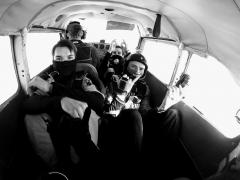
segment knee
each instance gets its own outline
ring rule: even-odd
[[[131,117],[133,117],[141,118],[141,115],[138,110],[134,109],[130,109],[129,113],[130,111],[129,115],[130,114]]]
[[[124,120],[130,122],[130,121],[133,122],[141,123],[142,121],[142,117],[138,110],[132,109],[127,109],[129,110],[124,110]]]
[[[143,126],[142,117],[138,110],[136,110],[130,109],[132,110],[128,110],[125,115],[126,115],[124,119],[124,120],[126,123],[127,125],[128,123],[128,127],[133,127],[135,129],[141,130],[142,132]]]
[[[169,117],[178,118],[179,117],[179,113],[177,109],[168,109],[166,112],[166,116]]]
[[[169,123],[173,124],[178,123],[179,123],[179,119],[180,119],[178,110],[176,109],[168,109],[164,114],[163,119],[165,119],[161,122],[166,123],[168,124]]]
[[[35,152],[46,164],[47,166],[51,167],[55,165],[57,161],[54,147],[53,146],[52,141],[48,132],[47,133],[47,129],[46,118],[50,118],[47,114],[43,114],[33,115],[27,114],[26,116],[25,114],[24,121],[29,140],[32,145]]]
[[[181,127],[181,120],[179,116],[179,113],[177,109],[169,109],[166,113],[162,120],[162,128],[164,129],[164,133],[166,131],[173,135],[177,136],[179,134]]]
[[[24,119],[25,127],[28,129],[26,130],[30,129],[41,128],[47,130],[47,125],[50,120],[51,122],[51,119],[49,115],[44,113],[42,114],[35,115],[27,114],[25,115]]]

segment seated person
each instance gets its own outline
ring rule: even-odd
[[[96,153],[100,151],[96,145],[98,143],[93,141],[92,134],[89,130],[89,128],[91,116],[99,117],[102,112],[104,97],[92,82],[91,75],[84,72],[76,72],[76,62],[75,57],[77,49],[70,40],[61,40],[52,48],[53,64],[50,68],[55,75],[51,74],[48,76],[37,76],[30,81],[29,86],[30,95],[23,103],[23,109],[29,115],[26,115],[25,120],[28,132],[35,133],[31,130],[37,126],[39,119],[47,121],[47,129],[51,137],[51,141],[47,140],[47,142],[52,142],[54,146],[58,160],[57,164],[51,164],[49,168],[61,168],[65,171],[71,171],[73,165],[70,152],[72,146],[76,153],[81,159],[86,167],[86,169],[88,164],[84,161],[94,160],[94,156],[88,156],[88,152]],[[37,116],[35,120],[30,118]],[[44,116],[40,113],[46,113]],[[40,119],[46,117],[49,119]],[[37,119],[36,124],[33,123]],[[36,144],[40,146],[42,144]],[[47,154],[49,152],[43,152]],[[47,156],[43,156],[44,159]],[[49,158],[44,160],[49,160]]]
[[[107,102],[104,108],[104,114],[99,132],[99,147],[103,150],[125,155],[122,157],[128,157],[128,160],[121,158],[120,161],[126,161],[127,166],[131,169],[131,165],[137,167],[143,170],[142,173],[148,173],[149,166],[152,174],[159,175],[159,171],[161,170],[160,177],[169,177],[170,180],[178,177],[186,177],[193,178],[198,177],[198,173],[192,166],[192,162],[185,162],[183,166],[179,165],[184,162],[178,161],[174,161],[179,157],[186,154],[186,153],[178,140],[178,134],[181,127],[181,118],[180,118],[177,110],[170,108],[172,105],[180,101],[182,97],[182,90],[181,86],[177,87],[169,87],[165,108],[158,112],[155,107],[151,107],[149,102],[150,92],[149,88],[144,79],[148,68],[147,62],[144,56],[139,53],[134,53],[129,56],[125,63],[123,74],[122,76],[113,75],[112,80],[107,87],[107,94],[106,98]]]
[[[74,44],[77,48],[76,59],[78,62],[83,62],[92,64],[97,70],[98,72],[99,70],[100,63],[100,59],[98,56],[97,51],[95,47],[83,42],[82,40],[85,39],[86,34],[86,30],[85,32],[82,27],[78,21],[73,21],[68,24],[66,31],[67,38],[74,43]]]
[[[147,110],[151,108],[147,101],[149,97],[149,88],[143,80],[145,76],[147,69],[147,65],[142,55],[138,54],[132,54],[125,64],[123,73],[120,75],[113,75],[108,83],[107,87],[107,91],[106,102],[104,108],[104,114],[101,119],[101,123],[99,129],[99,140],[98,144],[101,150],[109,155],[113,153],[117,155],[120,158],[116,158],[109,164],[115,163],[115,167],[118,163],[121,164],[124,162],[124,170],[125,170],[134,166],[138,169],[140,162],[142,158],[139,156],[141,151],[143,134],[143,126],[141,114],[139,112],[139,108],[140,104]],[[132,68],[133,64],[137,66],[138,71],[133,72]],[[145,101],[145,98],[147,103],[140,103]]]
[[[106,83],[109,82],[113,74],[117,75],[121,75],[123,71],[124,65],[124,61],[125,61],[123,56],[123,50],[121,46],[115,46],[115,47],[111,52],[111,53],[108,52],[106,53],[104,58],[101,63],[100,68],[100,69],[99,73],[100,77],[106,87]]]

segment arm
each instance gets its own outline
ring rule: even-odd
[[[64,112],[64,111],[73,117],[79,118],[80,117],[81,119],[87,106],[88,105],[84,102],[69,98],[69,96],[74,97],[74,93],[72,93],[70,88],[67,88],[61,84],[55,83],[50,84],[49,82],[38,77],[34,79],[29,83],[29,87],[33,86],[37,88],[41,91],[45,93],[46,93],[46,95],[42,95],[32,94],[34,95],[28,97],[23,103],[23,110],[27,113],[32,114],[36,114],[45,112],[50,114],[51,116],[56,117],[61,116],[62,112]]]
[[[124,106],[126,102],[125,101],[126,95],[122,94],[124,95],[120,94],[116,94],[113,98],[112,96],[111,99],[112,97],[111,102],[107,102],[104,107],[104,114],[109,114],[113,116],[118,116],[118,115]]]
[[[112,84],[111,82],[110,87],[114,87],[112,88],[111,97],[111,102],[107,103],[105,107],[105,113],[107,114],[111,114],[115,116],[117,116],[120,112],[125,106],[128,100],[128,98],[132,89],[133,86],[137,81],[140,77],[140,76],[133,79],[129,78],[128,80],[125,80],[121,82],[121,79],[117,78],[113,79]],[[119,77],[117,76],[112,76],[115,77]],[[128,77],[126,76],[125,76],[126,78]]]
[[[106,82],[110,82],[110,79],[106,80],[105,76],[106,77],[105,73],[106,74],[109,64],[109,59],[111,55],[109,52],[106,52],[106,53],[100,64],[100,67],[98,73],[99,71],[99,76],[102,81],[104,84],[105,85],[108,83]]]
[[[183,95],[182,87],[180,85],[179,87],[173,86],[169,86],[165,96],[162,103],[158,108],[158,111],[161,112],[165,111],[172,106],[176,104],[183,99],[184,96]]]
[[[99,72],[99,76],[102,78],[104,73],[105,73],[108,67],[108,61],[111,55],[109,52],[106,52],[106,53],[100,64]]]
[[[82,119],[84,114],[85,110],[88,106],[85,102],[80,101],[67,97],[57,97],[59,96],[53,97],[46,96],[32,95],[34,96],[30,96],[23,102],[22,107],[25,112],[25,113],[32,114],[39,114],[44,112],[49,114],[49,115],[55,119],[59,119],[64,112],[68,114],[72,117],[74,118],[78,118]]]
[[[150,91],[148,86],[146,86],[146,91],[145,96],[142,100],[140,104],[139,111],[143,117],[144,115],[145,117],[145,113],[146,115],[148,111],[152,109],[150,105]]]
[[[102,115],[103,111],[104,101],[104,96],[100,93],[95,91],[93,92],[84,92],[84,96],[82,96],[76,99],[81,99],[81,101],[83,101],[87,103],[89,107],[95,111],[98,115]]]
[[[31,114],[37,114],[45,112],[47,113],[54,114],[62,111],[61,104],[61,99],[62,97],[57,96],[53,97],[47,96],[34,95],[27,97],[23,102],[22,107],[25,112]]]
[[[86,102],[90,108],[94,110],[97,114],[101,114],[103,110],[104,98],[104,97],[101,93],[96,90],[97,91],[84,91],[80,89],[77,89],[63,86],[63,85],[56,83],[52,83],[52,91],[51,95],[62,95],[75,99],[79,101]]]
[[[91,55],[93,63],[93,64],[96,68],[99,72],[100,63],[100,59],[97,54],[97,51],[95,47],[91,46]]]

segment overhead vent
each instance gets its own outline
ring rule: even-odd
[[[115,10],[112,8],[105,8],[105,11],[110,11],[108,12],[112,11],[111,12]]]
[[[55,20],[55,22],[58,22],[66,16],[62,14],[58,16],[57,17]]]
[[[32,28],[39,28],[43,29],[45,27],[41,25],[32,25],[31,29]]]
[[[32,25],[30,29],[28,30],[31,32],[61,32],[64,30],[59,28],[53,27],[45,27],[41,25]]]
[[[133,30],[135,26],[134,24],[125,23],[121,22],[113,21],[107,21],[107,25],[106,30]]]

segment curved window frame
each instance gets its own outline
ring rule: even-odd
[[[15,63],[14,59],[12,55],[12,47],[11,38],[8,36],[0,36],[0,41],[1,55],[3,59],[0,62],[1,63],[0,70],[0,81],[2,85],[2,87],[0,90],[0,95],[1,93],[0,100],[0,109],[1,109],[6,106],[11,99],[16,95],[19,90],[19,83],[16,70]]]
[[[179,53],[179,45],[181,44],[170,39],[158,39],[149,37],[145,37],[140,40],[139,44],[140,44],[139,50],[146,58],[148,62],[148,70],[162,82],[166,85],[170,83],[172,77]],[[184,50],[183,49],[180,59],[178,68],[176,72],[175,78],[173,82],[176,83],[178,80],[181,74],[184,70],[187,60],[188,55],[188,51]],[[168,61],[165,60],[168,59]]]
[[[184,102],[198,111],[200,116],[207,121],[222,133],[225,137],[232,138],[238,136],[240,133],[240,126],[238,122],[236,117],[236,113],[240,107],[240,88],[231,75],[231,74],[224,65],[221,64],[218,60],[211,56],[203,57],[193,54],[187,69],[186,73],[190,75],[190,79],[188,84],[183,90],[185,97]],[[160,60],[156,61],[156,58],[149,58],[149,55],[154,56],[162,52],[165,53],[173,53],[166,50],[161,50],[155,49],[156,44],[151,46],[149,52],[144,51],[149,41],[157,43],[161,43],[169,45],[178,46],[178,43],[164,39],[148,38],[142,38],[139,43],[140,50],[147,59],[149,66],[149,71],[165,84],[169,84],[169,81],[172,75],[174,63],[167,67],[167,66],[163,68],[165,72],[164,71],[163,75],[167,77],[162,78],[162,74],[156,72],[158,71],[150,68],[153,67],[157,68]],[[182,57],[181,63],[183,67],[179,68],[176,78],[175,83],[179,76],[183,71],[183,69],[187,61],[187,57],[189,53],[185,53]],[[175,52],[174,54],[175,58],[175,63],[177,57]],[[167,60],[170,57],[166,57]]]

